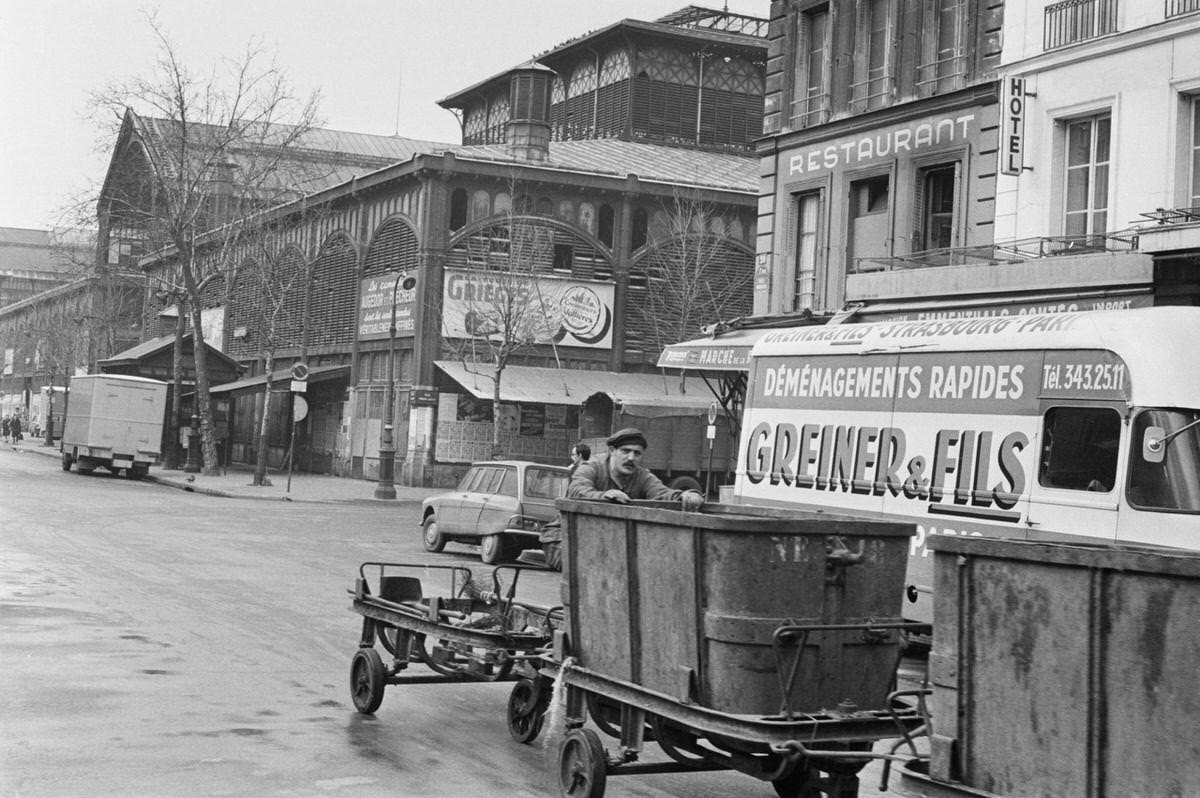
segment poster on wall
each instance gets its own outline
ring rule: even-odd
[[[412,336],[414,332],[414,310],[416,302],[416,288],[405,289],[397,285],[398,273],[392,273],[364,279],[360,284],[360,309],[358,323],[358,339],[364,340],[389,338],[392,315],[392,299],[394,294],[396,300],[395,309],[396,328],[398,336]]]
[[[519,434],[523,436],[544,436],[546,427],[546,406],[541,404],[521,404],[520,409],[520,425]]]
[[[501,431],[505,433],[517,433],[520,428],[520,417],[518,405],[506,404],[500,404],[498,412],[497,423]]]
[[[504,331],[499,322],[501,318],[514,318],[508,308],[516,308],[519,329],[511,331],[516,338],[531,339],[534,343],[606,349],[612,349],[614,289],[610,283],[541,276],[523,277],[501,272],[488,272],[460,269],[446,269],[443,300],[443,332],[446,337],[502,339]]]

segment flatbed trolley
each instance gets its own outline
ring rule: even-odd
[[[683,696],[672,696],[586,668],[561,655],[562,635],[556,636],[555,649],[543,658],[523,662],[520,670],[537,669],[532,678],[521,678],[510,693],[508,720],[510,734],[519,742],[532,742],[540,733],[552,693],[566,702],[562,720],[565,730],[559,741],[557,783],[564,798],[603,798],[609,776],[728,770],[735,770],[770,783],[781,798],[852,798],[858,795],[858,772],[872,759],[909,762],[919,755],[916,740],[930,724],[923,690],[894,691],[883,710],[861,710],[849,703],[817,712],[801,712],[790,704],[800,655],[810,634],[860,632],[867,636],[899,631],[907,623],[790,625],[778,628],[773,636],[783,701],[777,715],[738,715],[702,707]],[[670,761],[640,762],[646,742],[655,742]],[[607,750],[600,735],[584,725],[589,716],[601,731],[617,740],[617,746]],[[889,752],[874,752],[877,741],[895,739]],[[908,753],[895,754],[902,746]]]
[[[505,565],[492,568],[489,579],[467,567],[372,561],[361,563],[352,596],[352,610],[363,616],[361,637],[349,671],[353,704],[358,711],[369,715],[379,708],[387,685],[463,681],[511,681],[514,663],[542,657],[563,614],[561,609],[517,601],[516,594],[522,567]],[[426,594],[422,577],[436,579],[447,587],[442,594]],[[407,672],[412,662],[425,663],[433,674]],[[391,663],[385,663],[376,646],[377,641],[391,657]]]

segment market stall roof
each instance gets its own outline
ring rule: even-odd
[[[724,334],[705,337],[667,345],[661,354],[657,364],[661,368],[667,368],[698,371],[748,371],[751,351],[755,343],[765,334],[775,328],[737,329]]]
[[[597,393],[604,393],[629,412],[641,415],[655,415],[705,412],[714,398],[702,380],[694,377],[683,378],[671,375],[516,366],[509,366],[504,369],[501,381],[501,399],[508,402],[579,405]],[[437,367],[479,400],[493,397],[493,383],[488,375],[471,373],[463,363],[454,361],[436,361]]]
[[[309,384],[349,376],[350,370],[350,365],[327,365],[323,366],[310,367],[307,380]],[[209,394],[226,393],[262,385],[266,383],[266,373],[211,387]],[[280,384],[282,388],[287,388],[292,378],[290,366],[286,368],[275,370],[272,375],[273,382]]]

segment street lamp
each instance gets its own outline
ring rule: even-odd
[[[182,422],[182,367],[184,327],[184,303],[187,297],[186,290],[172,286],[162,288],[154,292],[155,299],[162,305],[166,305],[170,300],[175,303],[177,315],[173,346],[173,380],[171,409],[169,420],[164,468],[170,470],[180,469],[182,456],[181,443],[179,439]]]
[[[395,358],[397,326],[396,317],[397,293],[402,284],[406,291],[416,286],[416,278],[402,271],[397,274],[393,287],[389,332],[389,339],[387,369],[387,394],[379,454],[379,480],[374,492],[374,499],[395,499],[394,473],[395,457],[394,434]]]

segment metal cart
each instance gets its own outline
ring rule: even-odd
[[[484,575],[465,567],[392,562],[364,562],[351,594],[353,611],[363,616],[361,638],[351,663],[350,682],[353,703],[359,712],[370,714],[379,708],[387,685],[456,681],[497,681],[511,679],[515,663],[541,657],[562,619],[562,609],[521,602],[516,597],[522,567],[500,565]],[[444,585],[443,592],[427,594],[423,579]],[[413,662],[426,664],[433,674],[407,671]],[[386,664],[375,643],[391,656]]]

